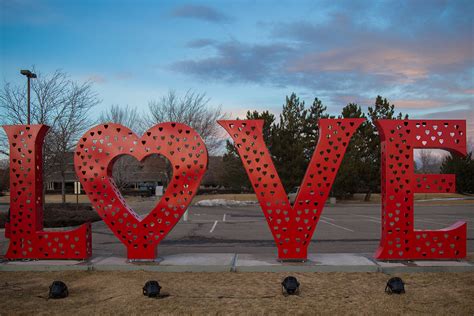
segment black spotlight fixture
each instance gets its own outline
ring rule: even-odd
[[[48,298],[54,299],[58,299],[65,298],[69,295],[68,289],[65,283],[61,281],[55,281],[50,285],[49,289],[49,293]]]
[[[158,297],[160,293],[161,287],[157,281],[151,280],[146,282],[144,287],[143,288],[143,295],[147,296],[148,297]]]
[[[283,294],[291,295],[298,294],[299,294],[299,286],[300,284],[295,277],[291,276],[289,276],[285,278],[281,284],[282,284],[282,290]]]
[[[405,293],[404,283],[402,279],[398,277],[393,277],[388,280],[385,290],[386,293],[389,294],[395,293],[396,294],[401,294]]]

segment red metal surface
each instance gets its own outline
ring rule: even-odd
[[[161,240],[169,233],[183,215],[197,191],[201,180],[207,168],[208,158],[207,150],[201,138],[192,128],[180,123],[162,123],[154,126],[144,133],[140,139],[129,129],[121,125],[110,123],[96,126],[85,133],[77,145],[75,156],[75,168],[82,185],[95,209],[109,227],[127,248],[128,259],[155,259],[157,255],[156,249]],[[164,195],[152,211],[143,219],[128,206],[115,185],[112,176],[112,168],[117,158],[122,155],[130,155],[141,161],[151,154],[158,154],[165,157],[170,161],[173,171],[173,176]]]
[[[380,133],[382,154],[382,231],[380,245],[374,256],[378,259],[385,260],[418,259],[449,259],[464,258],[466,254],[466,223],[459,221],[447,228],[435,231],[414,229],[414,193],[441,192],[455,192],[455,175],[414,174],[414,160],[413,153],[415,148],[429,148],[446,149],[455,154],[466,155],[466,122],[459,120],[380,120],[376,123]]]
[[[218,121],[226,130],[232,138],[255,191],[261,207],[278,248],[278,258],[284,260],[307,260],[307,249],[318,222],[349,141],[353,134],[364,119],[323,119],[319,121],[320,131],[320,137],[293,206],[289,202],[263,138],[263,120],[226,120]]]
[[[49,128],[45,125],[15,125],[13,126],[3,126],[9,139],[10,149],[10,222],[6,227],[6,237],[10,239],[9,247],[5,257],[9,259],[85,259],[91,257],[91,229],[89,223],[84,224],[73,230],[61,232],[51,232],[43,230],[43,175],[42,148],[45,136]]]

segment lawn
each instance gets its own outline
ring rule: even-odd
[[[293,273],[301,283],[301,292],[299,296],[282,296],[280,283],[287,274],[279,273],[162,273],[138,271],[126,272],[66,271],[64,272],[0,272],[0,314],[70,315],[113,314],[123,315],[130,314],[253,314],[304,314],[308,315],[321,314],[381,314],[386,315],[399,314],[472,315],[474,311],[474,273],[419,273],[398,275],[406,282],[406,295],[388,295],[384,293],[385,284],[391,276],[380,273]],[[47,300],[48,285],[54,280],[63,280],[69,287],[70,296],[62,300]],[[150,279],[157,279],[162,287],[163,298],[153,299],[144,297],[141,292],[144,283]]]

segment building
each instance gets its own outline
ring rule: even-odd
[[[171,173],[171,169],[164,157],[159,155],[152,155],[148,157],[141,163],[133,157],[125,154],[114,163],[113,176],[114,180],[118,188],[124,192],[132,193],[135,190],[141,190],[145,188],[154,188],[159,185],[166,186],[169,181],[169,177]],[[212,155],[209,159],[208,169],[200,186],[209,187],[218,187],[220,182],[220,175],[222,171],[222,157]],[[47,193],[61,193],[62,183],[62,179],[61,172],[53,166],[50,173],[44,175],[44,181]],[[74,153],[67,153],[67,163],[64,174],[65,188],[67,193],[74,193],[74,183],[78,181],[74,167]]]

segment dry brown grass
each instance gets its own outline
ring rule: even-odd
[[[0,314],[52,314],[60,315],[162,314],[274,314],[304,314],[308,315],[321,314],[382,314],[386,315],[399,314],[439,314],[472,315],[474,311],[474,273],[421,273],[400,275],[406,283],[407,294],[401,295],[387,295],[383,291],[389,276],[381,273],[294,273],[301,283],[301,296],[282,296],[279,284],[287,274],[277,273],[158,273],[138,271],[134,272],[76,272],[0,272]],[[68,284],[71,296],[62,300],[46,300],[48,285],[54,280],[63,280]],[[142,286],[148,279],[157,279],[163,287],[162,293],[170,295],[166,298],[156,299],[145,298],[141,293]]]
[[[416,203],[432,203],[438,205],[455,205],[474,204],[474,200],[459,200],[435,201],[422,201],[425,200],[436,199],[459,198],[466,198],[466,195],[455,193],[415,193],[415,198]],[[362,203],[381,204],[381,195],[378,193],[375,194],[372,194],[369,202],[364,201],[365,194],[354,194],[353,199],[343,200],[338,200],[338,203]]]

